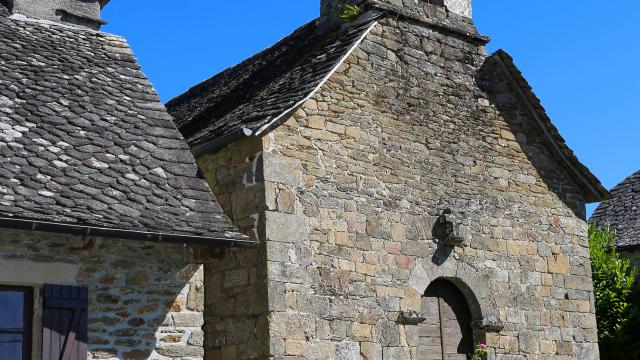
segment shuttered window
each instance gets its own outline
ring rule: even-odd
[[[471,325],[471,314],[465,297],[454,284],[445,280],[436,280],[428,288],[422,300],[422,311],[427,317],[426,321],[419,326],[419,338],[420,342],[419,355],[419,360],[466,360],[468,355],[473,352],[473,333]]]
[[[87,357],[88,289],[83,287],[52,285],[44,285],[43,290],[43,337],[42,342],[43,360],[85,360]]]
[[[24,287],[4,286],[0,286],[0,359],[5,360],[26,360],[31,358],[31,351],[33,292],[32,288]]]

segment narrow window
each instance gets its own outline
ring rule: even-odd
[[[7,360],[26,360],[31,358],[32,319],[33,293],[32,288],[24,287],[4,286],[0,285],[0,359]]]

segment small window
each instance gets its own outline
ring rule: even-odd
[[[33,290],[27,287],[0,286],[0,359],[7,360],[28,360],[31,356],[31,342]]]

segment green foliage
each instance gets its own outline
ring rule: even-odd
[[[620,258],[615,244],[616,234],[608,227],[599,228],[592,223],[589,227],[589,240],[595,298],[600,350],[602,359],[619,359],[640,358],[640,353],[636,353],[637,357],[629,357],[629,348],[634,342],[628,331],[634,331],[632,327],[638,327],[637,320],[640,313],[640,307],[633,305],[634,289],[634,282],[638,271],[626,260]]]
[[[488,356],[488,346],[485,344],[481,344],[476,347],[476,348],[471,359],[472,360],[486,360]]]
[[[350,22],[356,19],[361,15],[363,10],[361,6],[357,4],[340,4],[340,10],[337,15],[340,20],[345,23]]]

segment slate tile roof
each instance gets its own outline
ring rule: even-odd
[[[349,51],[368,29],[375,18],[371,18],[353,26],[341,30],[323,31],[317,19],[303,26],[273,46],[207,80],[167,103],[167,109],[176,121],[180,130],[192,147],[214,138],[219,138],[232,132],[247,128],[254,132],[296,105],[313,91]]]
[[[623,181],[611,190],[612,196],[610,200],[601,203],[590,219],[590,221],[602,225],[609,223],[616,232],[618,237],[617,242],[619,248],[640,247],[640,170]]]
[[[244,238],[224,215],[205,181],[197,176],[197,167],[188,146],[176,128],[152,86],[141,70],[125,40],[113,35],[61,26],[9,19],[4,5],[0,6],[0,37],[0,217],[40,220],[49,222],[147,232],[213,237]]]

